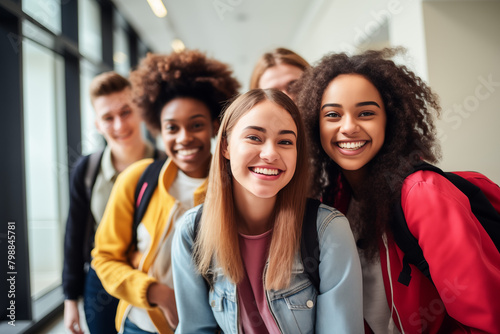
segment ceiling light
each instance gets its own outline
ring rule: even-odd
[[[126,62],[128,58],[126,54],[120,51],[118,51],[114,53],[113,58],[114,63],[118,63],[121,64]]]
[[[171,45],[174,51],[178,53],[179,52],[183,52],[181,51],[185,50],[185,46],[183,42],[179,39],[174,39],[171,43]]]
[[[152,10],[156,16],[161,18],[166,16],[167,15],[167,11],[164,4],[163,4],[162,0],[147,0]]]

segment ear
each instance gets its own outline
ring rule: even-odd
[[[230,154],[229,154],[227,138],[223,138],[221,143],[221,147],[222,155],[228,160],[230,160]]]
[[[220,123],[218,119],[217,119],[213,121],[212,122],[212,131],[213,137],[217,137],[216,136],[220,127]]]
[[[103,131],[101,130],[100,125],[97,119],[96,121],[95,119],[94,123],[96,128],[99,134],[100,133],[102,135],[103,135]]]

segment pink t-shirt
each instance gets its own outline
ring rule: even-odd
[[[280,333],[279,329],[269,309],[266,298],[263,283],[263,272],[268,256],[272,233],[271,230],[259,235],[239,235],[240,250],[243,262],[246,272],[244,279],[238,285],[238,299],[240,310],[240,324],[242,332],[246,334]]]

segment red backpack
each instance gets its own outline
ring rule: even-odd
[[[500,253],[500,187],[489,179],[483,174],[475,172],[444,172],[437,167],[427,163],[423,162],[413,169],[408,175],[421,170],[426,170],[435,172],[443,176],[467,196],[470,203],[472,212],[476,217],[488,234]],[[403,265],[403,269],[399,277],[398,281],[404,285],[408,286],[411,279],[411,269],[409,264],[413,264],[427,277],[432,281],[429,270],[429,266],[418,243],[418,241],[411,233],[406,222],[400,200],[396,205],[393,211],[393,218],[391,222],[391,226],[395,241],[399,248],[404,252]]]

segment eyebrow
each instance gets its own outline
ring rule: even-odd
[[[364,101],[366,102],[361,102],[356,104],[355,106],[358,107],[366,106],[371,105],[378,106],[376,107],[381,108],[379,104],[377,102],[373,101]],[[326,103],[328,104],[324,104],[321,108],[321,110],[325,108],[326,107],[334,107],[341,108],[342,106],[341,104],[333,103]]]
[[[267,132],[265,128],[260,127],[256,126],[248,126],[244,128],[244,130],[251,129],[264,133],[266,133]],[[281,135],[286,134],[291,134],[297,137],[296,133],[294,131],[290,130],[283,130],[279,131],[280,136]]]
[[[189,116],[189,120],[190,120],[201,117],[204,118],[206,118],[206,116],[202,114],[197,114],[195,115],[194,115],[190,117]],[[167,122],[174,121],[174,122],[177,120],[172,118],[173,119],[163,119],[162,122]]]

